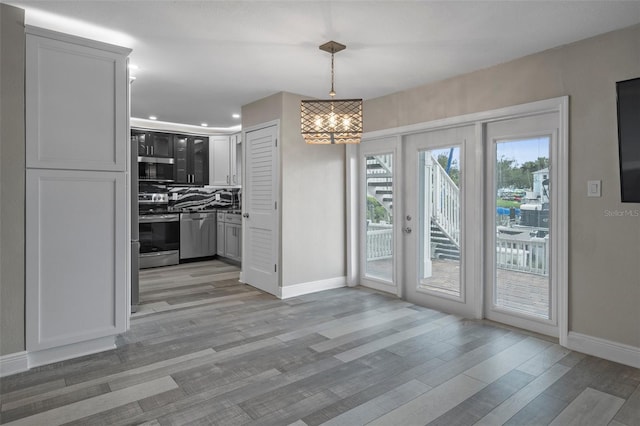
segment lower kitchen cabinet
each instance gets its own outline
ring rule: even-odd
[[[217,226],[217,255],[223,257],[240,262],[242,255],[242,247],[241,243],[242,239],[242,220],[240,214],[223,212],[219,212],[217,218],[218,221]]]
[[[235,260],[240,261],[241,259],[241,235],[242,229],[241,225],[230,223],[225,223],[225,257]]]
[[[225,232],[224,213],[218,213],[217,222],[217,250],[216,254],[219,256],[225,256]]]

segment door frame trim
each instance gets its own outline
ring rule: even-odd
[[[476,155],[483,155],[484,133],[482,129],[484,124],[494,121],[540,114],[546,112],[558,113],[559,122],[556,182],[558,193],[569,194],[569,153],[568,149],[569,133],[569,96],[563,96],[554,98],[430,121],[363,133],[362,139],[367,140],[395,136],[399,137],[408,134],[475,123],[478,136],[482,136],[476,146]],[[568,196],[556,202],[556,218],[555,225],[556,244],[553,265],[558,283],[558,328],[560,345],[566,346],[568,333],[568,234],[569,219]],[[359,255],[359,218],[358,209],[359,193],[358,189],[359,177],[357,146],[346,146],[346,164],[347,186],[346,194],[347,222],[347,281],[349,286],[357,285],[361,276],[358,269]],[[476,294],[480,294],[475,304],[475,310],[481,317],[484,304],[482,288],[483,280],[478,280],[475,287]],[[475,177],[484,179],[484,174],[479,167]],[[485,274],[482,260],[478,266],[480,273]],[[484,205],[482,194],[478,194],[478,200]],[[484,212],[481,218],[484,233]],[[484,252],[479,258],[484,259]],[[400,152],[404,151],[400,146]]]

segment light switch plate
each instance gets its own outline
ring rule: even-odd
[[[590,197],[601,197],[601,180],[589,180],[588,183],[587,196]]]

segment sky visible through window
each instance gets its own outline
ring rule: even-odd
[[[541,157],[544,158],[549,158],[549,139],[547,136],[536,138],[505,141],[499,143],[497,153],[497,161],[503,158],[508,159],[513,159],[517,162],[513,166],[522,166],[525,162],[534,161]]]

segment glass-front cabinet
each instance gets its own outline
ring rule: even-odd
[[[208,174],[208,137],[179,135],[174,135],[173,143],[175,150],[175,169],[176,183],[200,185],[208,184],[209,177]]]
[[[134,129],[131,132],[132,143],[137,144],[138,150],[138,156],[147,157],[172,158],[174,154],[173,143],[173,137],[171,134],[152,132],[148,132]]]

